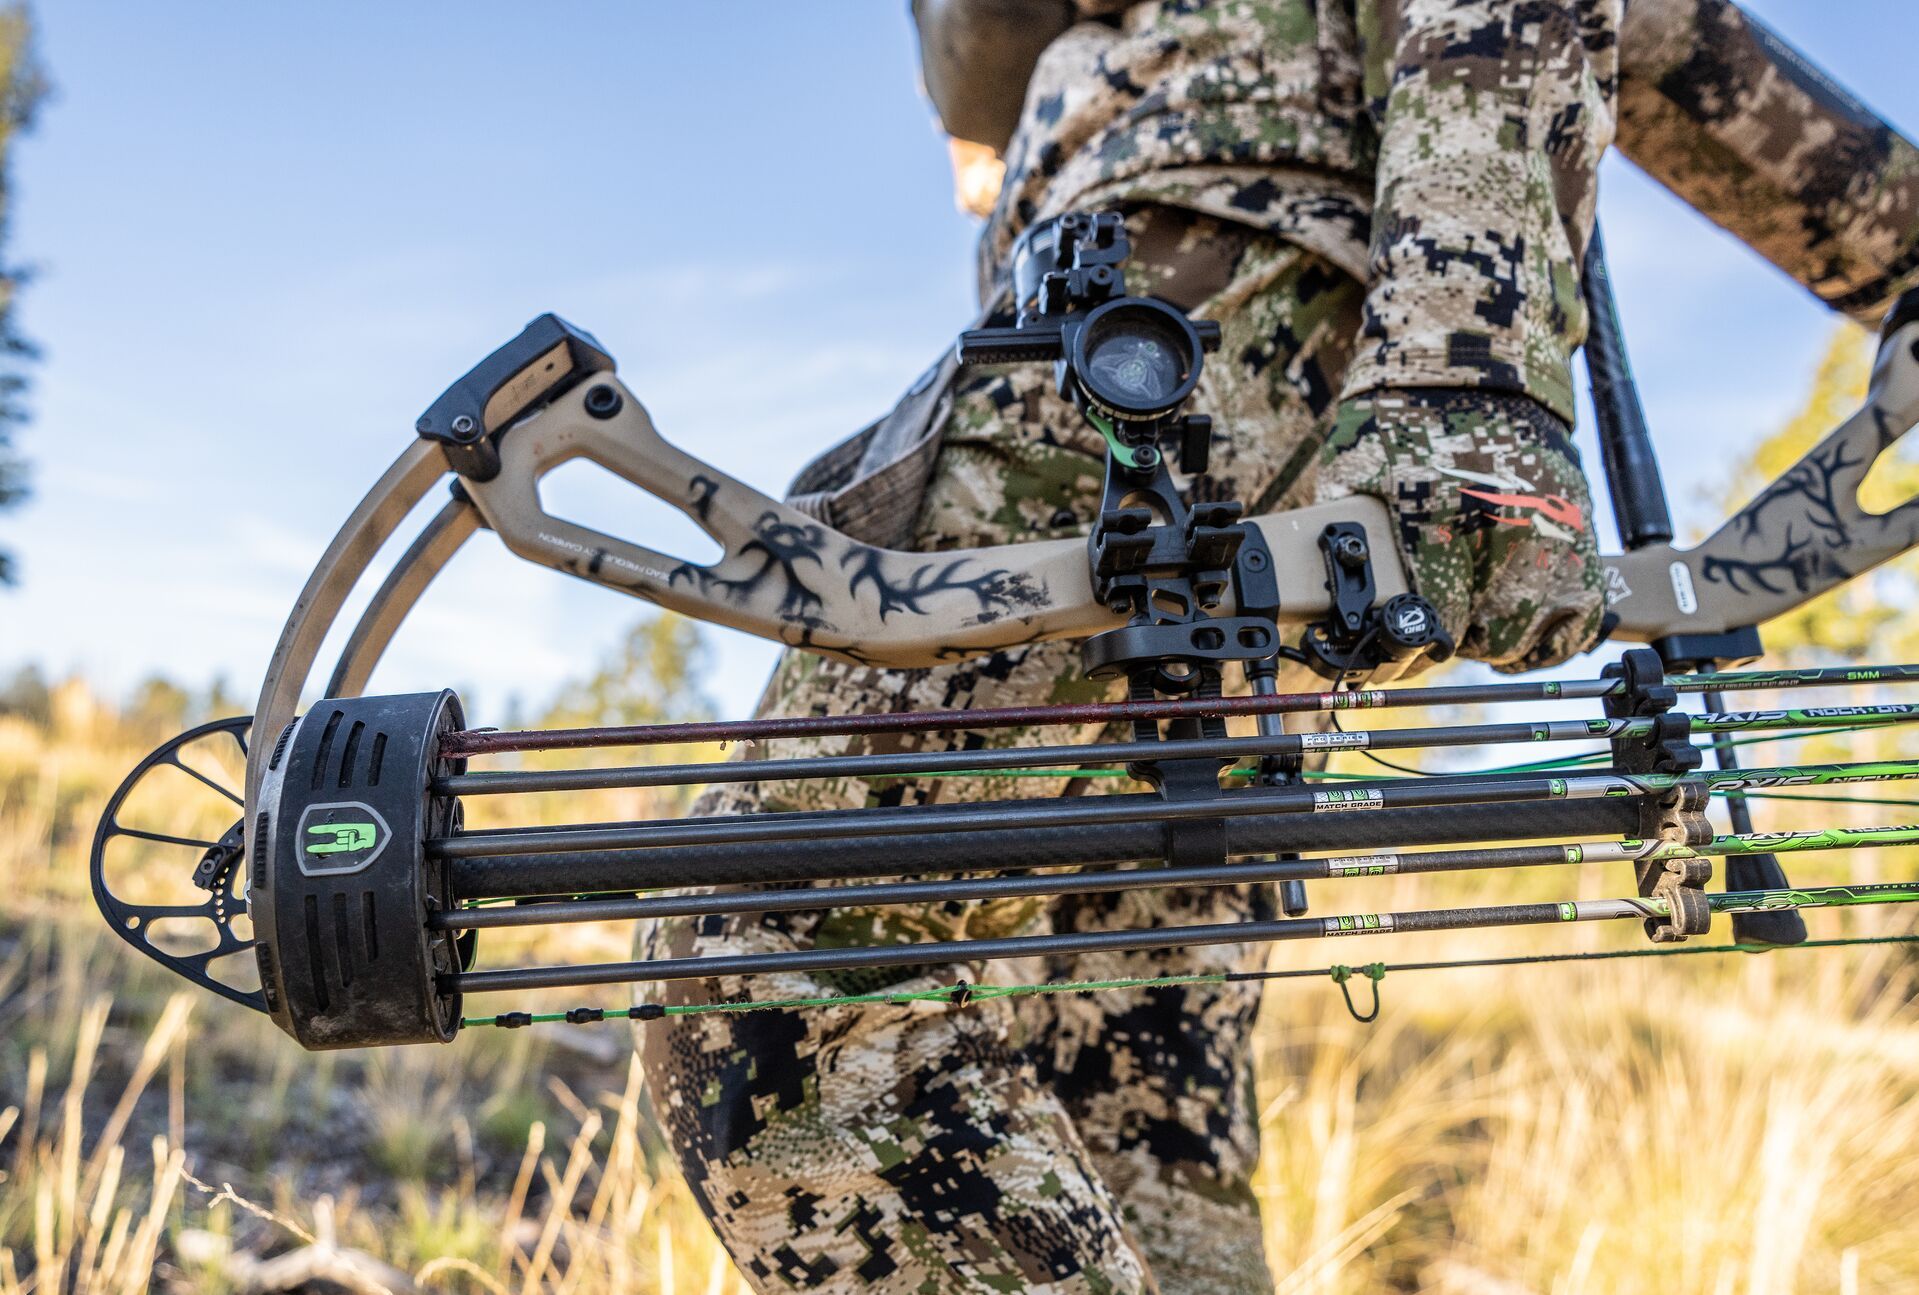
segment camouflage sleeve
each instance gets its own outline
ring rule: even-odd
[[[1618,143],[1624,154],[1718,225],[1728,230],[1835,309],[1873,327],[1901,290],[1919,279],[1919,151],[1868,108],[1729,0],[1631,0],[1621,30]]]
[[[1529,396],[1569,423],[1574,415],[1570,359],[1586,328],[1577,270],[1592,226],[1597,162],[1611,140],[1618,0],[1358,0],[1357,13],[1367,101],[1379,137],[1375,208],[1370,250],[1370,285],[1359,349],[1344,388],[1349,397],[1384,388],[1481,388]]]

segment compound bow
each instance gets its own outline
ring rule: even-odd
[[[1721,691],[1919,680],[1919,667],[1726,674],[1760,653],[1754,628],[1919,542],[1919,501],[1874,515],[1856,497],[1870,467],[1919,419],[1919,296],[1905,299],[1886,324],[1868,403],[1701,545],[1675,548],[1596,247],[1588,279],[1595,325],[1590,350],[1608,478],[1630,551],[1606,559],[1612,636],[1652,644],[1591,681],[1345,690],[1352,676],[1378,684],[1452,650],[1429,605],[1409,590],[1384,506],[1363,497],[1245,520],[1237,503],[1196,503],[1181,484],[1205,472],[1211,423],[1181,412],[1219,328],[1124,287],[1127,240],[1117,215],[1067,215],[1028,234],[1017,255],[1014,322],[961,335],[959,364],[1052,361],[1059,389],[1104,436],[1104,497],[1087,538],[926,555],[865,544],[666,443],[595,339],[546,314],[447,389],[326,550],[287,619],[252,718],[217,721],[168,742],[130,773],[102,816],[90,863],[99,908],[133,946],[207,989],[267,1014],[309,1049],[451,1039],[467,993],[743,974],[972,963],[1004,957],[1634,917],[1659,944],[1706,932],[1714,912],[1735,915],[1737,946],[1804,941],[1794,908],[1919,900],[1919,883],[1791,889],[1774,854],[1919,842],[1919,827],[1856,829],[1715,836],[1704,814],[1710,796],[1919,777],[1919,762],[1737,770],[1731,735],[1906,724],[1919,707],[1903,704],[1725,713]],[[1087,675],[1127,681],[1128,700],[1074,705],[517,733],[470,729],[454,694],[360,695],[390,638],[440,568],[482,528],[522,557],[685,614],[832,657],[882,667],[929,667],[1045,639],[1078,638]],[[477,933],[487,927],[1250,882],[1281,883],[1286,917],[1245,923],[589,965],[475,968]],[[604,788],[1070,768],[1142,782],[1133,794],[481,831],[463,827],[464,797]],[[579,769],[468,771],[468,758],[502,752],[880,733],[950,733],[1042,723],[1130,723],[1131,742]],[[1300,883],[1310,879],[1610,861],[1633,864],[1637,894],[1625,899],[1307,918]],[[539,502],[542,477],[573,458],[589,459],[684,512],[724,549],[702,567],[548,514]],[[1604,739],[1611,767],[1579,773],[1535,764],[1487,774],[1305,785],[1300,762],[1318,752]],[[1604,717],[1367,732],[1284,732],[1285,713],[1554,699],[1602,702]],[[233,802],[239,819],[218,841],[171,835],[122,822],[136,790],[160,768],[181,769]],[[321,647],[373,556],[448,473],[453,493],[376,588],[316,704],[296,713]],[[194,852],[198,897],[179,904],[134,903],[108,884],[110,848],[123,839]],[[1332,682],[1325,692],[1278,694],[1279,660],[1308,664]],[[963,982],[913,996],[948,1000],[1099,985],[969,986]],[[808,1005],[781,1000],[636,1007],[629,1016]],[[211,940],[188,952],[162,933],[185,919],[212,923]],[[243,787],[227,787],[201,750],[245,761]],[[586,1007],[551,1016],[505,1011],[480,1022],[604,1018]],[[1712,857],[1729,859],[1735,889],[1707,894]],[[1695,732],[1714,739],[1721,768],[1702,774]],[[1683,692],[1707,694],[1707,715],[1674,709]],[[1229,736],[1232,716],[1254,717],[1257,733]],[[1224,696],[1230,670],[1250,695]],[[1405,846],[1481,845],[1407,854]]]

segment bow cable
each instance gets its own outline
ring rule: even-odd
[[[1655,720],[1619,719],[1529,721],[1321,733],[1284,733],[1222,738],[1164,739],[1145,749],[1138,742],[1119,742],[675,764],[460,773],[435,780],[432,791],[441,795],[497,795],[780,781],[798,778],[899,778],[933,776],[1034,776],[1039,771],[1077,765],[1076,771],[1039,773],[1038,777],[1092,773],[1085,766],[1125,766],[1142,759],[1279,757],[1384,749],[1427,748],[1645,738],[1653,732]],[[1919,704],[1891,703],[1856,707],[1800,708],[1691,716],[1694,731],[1704,734],[1750,733],[1755,741],[1791,731],[1848,732],[1919,722]],[[1559,767],[1560,760],[1482,771],[1516,773]]]
[[[547,1013],[516,1011],[461,1019],[462,1027],[497,1026],[512,1028],[539,1023],[585,1023],[611,1019],[650,1020],[721,1013],[732,1014],[774,1010],[828,1010],[850,1006],[899,1005],[921,1002],[963,1006],[971,1002],[1066,993],[1091,993],[1314,978],[1329,975],[1339,984],[1357,970],[1377,983],[1389,972],[1424,972],[1736,953],[1758,954],[1791,950],[1919,944],[1919,933],[1810,940],[1787,946],[1732,944],[1639,948],[1396,963],[1377,962],[1358,968],[1336,963],[1326,969],[1267,969],[1238,972],[1193,973],[1107,980],[1072,980],[1009,985],[975,985],[964,980],[923,990],[752,1000],[711,1000],[680,1004],[641,1004],[625,1009],[579,1008]],[[1773,903],[1743,911],[1778,911],[1825,906],[1817,903]],[[1905,900],[1919,899],[1919,887],[1913,887]],[[1886,899],[1853,901],[1859,903],[1905,901]],[[1632,905],[1651,901],[1609,901]],[[1715,911],[1739,911],[1715,904]],[[1721,902],[1731,896],[1723,894],[1710,897]],[[1377,1011],[1359,1019],[1370,1021]]]
[[[441,748],[443,755],[457,757],[508,752],[642,745],[747,742],[774,738],[959,731],[1058,724],[1093,724],[1216,716],[1224,717],[1404,707],[1602,699],[1628,691],[1623,679],[1570,680],[1273,694],[1268,696],[1208,697],[832,716],[795,716],[742,720],[543,730],[461,730],[447,734]],[[1697,674],[1669,679],[1665,685],[1681,693],[1919,682],[1919,664]]]

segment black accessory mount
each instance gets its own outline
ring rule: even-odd
[[[1303,661],[1317,674],[1336,681],[1368,677],[1388,664],[1402,668],[1423,654],[1443,662],[1455,653],[1455,644],[1432,605],[1418,593],[1405,592],[1379,602],[1365,528],[1353,523],[1330,523],[1318,536],[1332,608],[1327,620],[1308,626],[1299,645]]]
[[[1602,671],[1603,677],[1622,681],[1624,690],[1603,700],[1609,719],[1651,719],[1653,730],[1643,738],[1616,738],[1611,741],[1614,767],[1626,773],[1671,775],[1682,779],[1664,795],[1639,801],[1639,839],[1697,848],[1710,843],[1715,835],[1705,813],[1709,799],[1707,785],[1696,773],[1702,763],[1700,750],[1691,743],[1691,717],[1676,709],[1678,692],[1667,683],[1664,666],[1656,650],[1632,649]],[[1712,875],[1711,859],[1694,857],[1638,863],[1635,875],[1640,896],[1667,901],[1668,915],[1644,920],[1645,932],[1654,943],[1678,942],[1709,930],[1712,915],[1703,888]]]
[[[1107,445],[1104,489],[1087,548],[1097,598],[1129,624],[1086,639],[1081,660],[1091,678],[1127,677],[1142,695],[1217,695],[1224,664],[1264,660],[1278,653],[1277,590],[1271,553],[1237,502],[1187,502],[1168,462],[1173,455],[1186,476],[1204,474],[1210,449],[1211,419],[1179,411],[1200,380],[1204,354],[1221,342],[1218,323],[1188,320],[1175,306],[1155,298],[1128,295],[1123,264],[1131,249],[1121,217],[1115,212],[1067,214],[1029,229],[1016,248],[1013,279],[1018,312],[1015,325],[966,331],[957,344],[962,365],[1053,360],[1058,390],[1102,433]],[[1230,590],[1235,604],[1233,615],[1219,615]]]
[[[1278,597],[1272,554],[1237,502],[1187,502],[1168,461],[1176,455],[1180,472],[1194,478],[1208,469],[1212,419],[1179,411],[1198,386],[1206,352],[1218,349],[1222,335],[1216,321],[1191,321],[1177,307],[1156,298],[1128,295],[1123,264],[1131,248],[1120,214],[1075,212],[1027,230],[1016,249],[1013,276],[1018,318],[1013,326],[968,330],[957,342],[962,365],[1053,360],[1057,389],[1102,434],[1107,447],[1101,504],[1087,542],[1095,595],[1127,624],[1090,637],[1082,645],[1082,664],[1089,678],[1126,677],[1132,698],[1222,696],[1222,670],[1229,661],[1254,668],[1279,654]],[[1222,759],[1142,760],[1132,768],[1170,801],[1218,798]],[[1224,821],[1191,819],[1167,824],[1166,858],[1184,864],[1219,863],[1227,857]],[[1134,724],[1135,741],[1226,736],[1223,718],[1194,718]],[[1233,614],[1219,614],[1230,590]]]

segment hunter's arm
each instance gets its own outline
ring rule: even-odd
[[[1344,387],[1349,397],[1384,388],[1477,388],[1528,396],[1570,424],[1574,412],[1569,360],[1586,327],[1578,271],[1593,220],[1596,166],[1609,141],[1613,51],[1607,26],[1583,21],[1576,3],[1518,3],[1513,0],[1360,0],[1359,24],[1367,103],[1378,132],[1376,202],[1370,248],[1370,280],[1360,345]]]
[[[1899,292],[1919,280],[1919,149],[1729,0],[1634,0],[1626,9],[1621,38],[1617,137],[1620,151],[1699,211],[1746,243],[1837,311],[1875,328]]]

